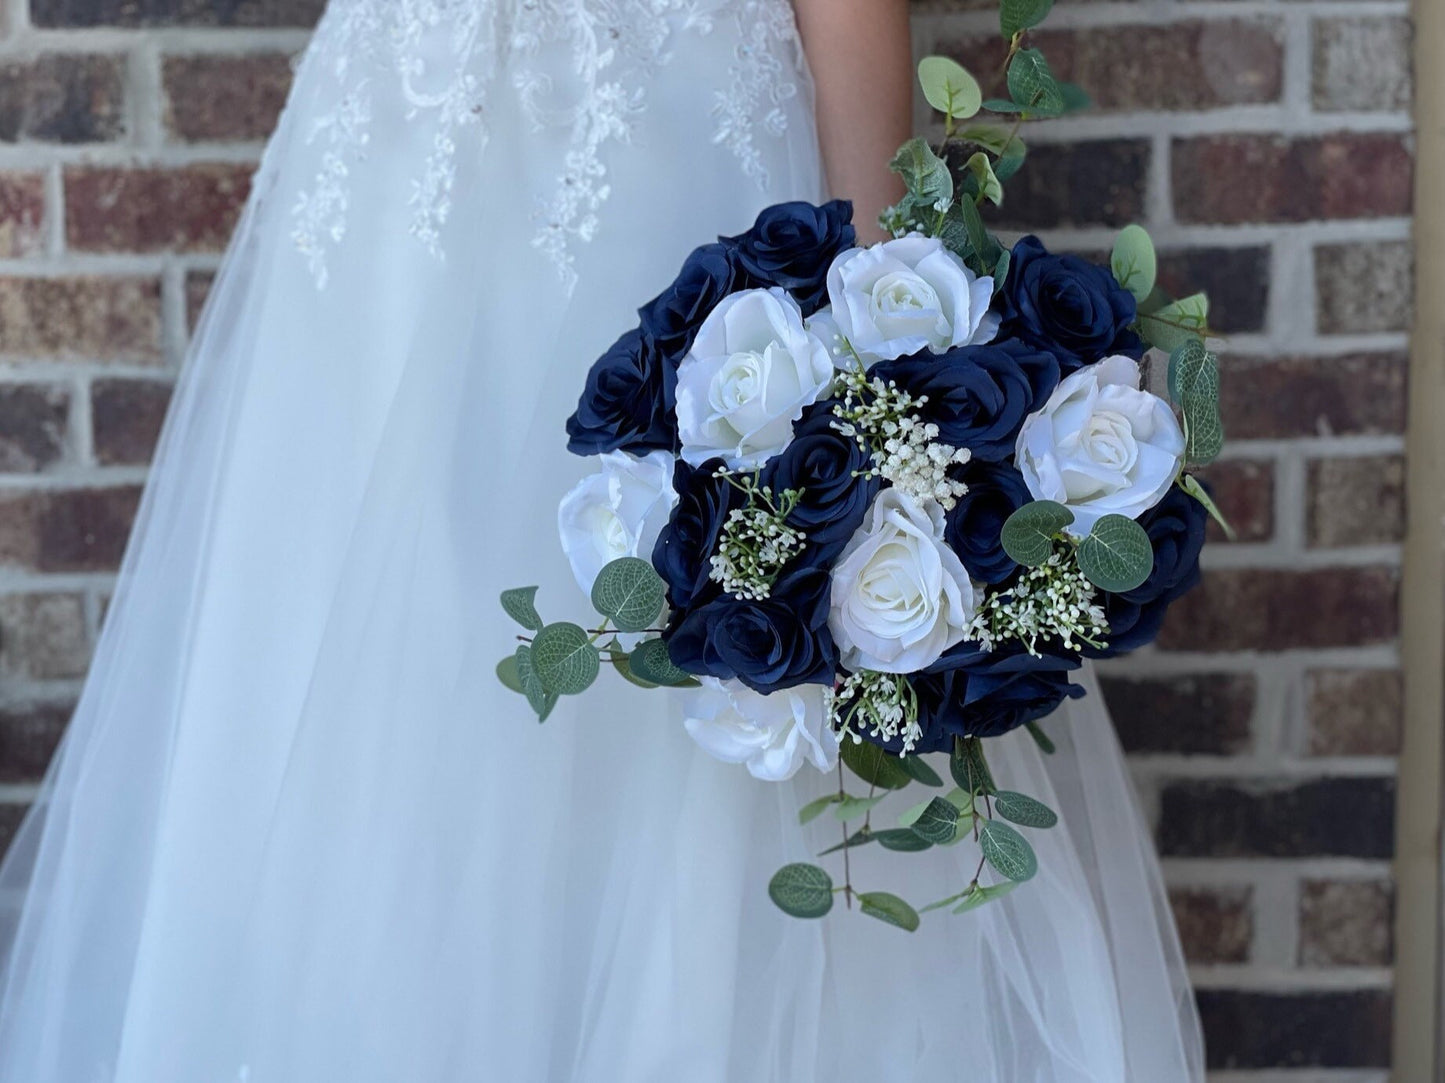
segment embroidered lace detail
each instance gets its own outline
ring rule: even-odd
[[[536,129],[563,128],[570,132],[555,189],[538,202],[535,244],[555,265],[568,290],[576,281],[572,245],[590,241],[598,228],[598,212],[610,194],[605,150],[609,144],[629,141],[645,105],[650,76],[669,61],[679,33],[712,34],[720,18],[731,18],[738,43],[727,86],[716,91],[716,141],[736,155],[745,174],[761,187],[769,182],[756,136],[783,137],[788,124],[782,104],[796,95],[796,32],[788,0],[333,0],[298,73],[298,85],[322,79],[327,105],[302,137],[320,150],[316,175],[293,204],[293,239],[320,288],[326,285],[328,254],[344,240],[350,219],[350,178],[366,162],[374,117],[391,90],[399,90],[408,124],[429,125],[429,150],[409,193],[410,233],[440,258],[444,228],[450,213],[459,153],[480,155],[488,144],[487,99],[499,92],[497,74],[506,65],[523,114]]]

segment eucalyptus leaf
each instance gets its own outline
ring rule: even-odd
[[[976,885],[966,890],[919,908],[919,913],[921,914],[951,906],[972,893],[976,889]]]
[[[897,829],[884,829],[873,832],[874,837],[882,847],[891,851],[906,852],[917,852],[931,848],[932,844],[914,832],[905,828]]]
[[[928,798],[904,811],[897,819],[901,828],[909,828],[917,821],[935,798]]]
[[[1224,437],[1222,421],[1217,404],[1192,400],[1183,405],[1185,439],[1185,460],[1191,466],[1203,466],[1213,461],[1223,449]]]
[[[1020,882],[1030,880],[1037,873],[1037,858],[1031,846],[1017,830],[1007,824],[997,820],[988,820],[982,824],[980,831],[980,843],[984,858],[997,873],[1009,880]]]
[[[1034,27],[1043,22],[1052,8],[1053,0],[1001,0],[999,12],[1001,32],[1004,38],[1011,39],[1021,31]]]
[[[856,848],[870,843],[876,840],[876,833],[868,829],[864,828],[847,837],[845,841],[819,852],[818,856],[825,856],[844,849]]]
[[[888,167],[902,177],[911,197],[920,204],[930,208],[940,204],[947,205],[953,201],[954,187],[952,175],[947,165],[935,152],[926,140],[915,137],[902,145]]]
[[[635,557],[623,557],[607,563],[596,576],[591,592],[591,601],[598,612],[611,620],[620,631],[639,632],[646,630],[659,615],[665,600],[666,585],[648,561]]]
[[[983,108],[994,113],[1005,114],[1012,114],[1025,112],[1023,107],[1008,99],[991,98],[983,100]]]
[[[1002,290],[1006,283],[1012,255],[1008,249],[1003,249],[997,261],[992,276],[994,281],[993,292],[995,296]]]
[[[821,918],[831,910],[833,903],[833,883],[826,871],[817,866],[804,863],[792,863],[778,870],[769,882],[768,893],[775,905],[791,916],[799,918]]]
[[[578,694],[590,686],[598,675],[600,664],[598,651],[585,630],[571,622],[560,622],[544,626],[532,642],[532,662],[537,676],[546,690],[560,694]]]
[[[1111,253],[1110,266],[1116,281],[1139,301],[1145,300],[1153,291],[1157,274],[1157,256],[1150,235],[1142,226],[1132,224],[1125,227],[1117,237]]]
[[[965,792],[971,794],[994,793],[996,788],[984,754],[981,739],[975,737],[959,738],[955,739],[949,765],[951,774],[956,784]]]
[[[1021,141],[1011,128],[1003,125],[983,122],[962,127],[956,133],[956,138],[962,141],[973,143],[998,156],[1004,155],[1006,149],[1015,144],[1022,146]]]
[[[1191,398],[1210,397],[1217,401],[1218,391],[1218,362],[1216,356],[1208,350],[1200,340],[1191,338],[1177,346],[1170,354],[1167,378],[1168,393],[1174,402],[1181,405]]]
[[[501,683],[510,690],[518,693],[525,694],[522,684],[515,654],[502,659],[496,666],[496,674]]]
[[[883,799],[887,794],[880,794],[867,797],[844,796],[837,803],[833,811],[836,818],[842,821],[853,819],[866,813]]]
[[[931,787],[939,787],[943,786],[943,780],[933,768],[918,754],[914,754],[899,757],[897,761],[900,767],[915,781]]]
[[[1019,49],[1008,66],[1007,82],[1010,98],[1028,114],[1043,116],[1055,116],[1064,112],[1065,104],[1063,92],[1054,78],[1047,61],[1038,49]]]
[[[950,58],[936,55],[924,57],[918,65],[918,77],[925,98],[933,108],[955,119],[966,119],[975,115],[982,105],[982,95],[978,83],[966,69]]]
[[[1209,304],[1206,294],[1197,293],[1188,297],[1166,303],[1146,313],[1142,311],[1138,319],[1139,333],[1147,343],[1169,353],[1191,339],[1202,341],[1208,336],[1208,320]]]
[[[839,753],[841,759],[851,772],[870,785],[886,790],[904,789],[912,780],[912,776],[901,766],[900,759],[888,753],[878,746],[868,741],[856,742],[846,737],[840,744]]]
[[[531,645],[523,644],[518,646],[514,655],[519,681],[523,692],[532,708],[538,716],[539,723],[545,721],[558,701],[560,694],[545,689],[535,670]]]
[[[1197,478],[1192,475],[1185,474],[1181,476],[1180,483],[1185,492],[1202,504],[1208,513],[1220,526],[1230,540],[1234,540],[1236,536],[1235,530],[1227,520]]]
[[[544,624],[535,607],[535,597],[539,588],[534,586],[504,590],[500,596],[502,606],[507,615],[527,629],[534,631],[540,630]]]
[[[1001,529],[1000,540],[1005,553],[1014,561],[1027,567],[1036,567],[1045,563],[1053,553],[1055,540],[1075,518],[1074,513],[1058,502],[1037,499],[1018,508],[1008,518]]]
[[[990,274],[1002,248],[985,227],[976,205],[970,200],[964,199],[955,203],[948,217],[961,225],[973,259],[965,258],[978,274]]]
[[[1005,819],[1021,826],[1042,829],[1052,828],[1058,821],[1058,815],[1042,802],[1034,798],[1015,791],[999,791],[992,799],[994,811]]]
[[[1057,750],[1054,744],[1037,722],[1029,720],[1025,725],[1026,730],[1041,752],[1047,755],[1053,755]]]
[[[980,195],[997,206],[1003,202],[1003,188],[992,167],[989,157],[986,153],[980,151],[975,153],[965,162],[965,167],[976,179]]]
[[[1063,99],[1063,113],[1072,113],[1082,111],[1091,107],[1093,103],[1091,97],[1083,87],[1074,82],[1060,81],[1058,85]]]
[[[941,798],[933,798],[919,817],[908,829],[930,843],[942,844],[953,840],[959,819],[959,810],[952,804]]]
[[[1007,880],[998,884],[992,885],[976,885],[952,912],[956,914],[962,914],[978,908],[988,902],[1003,896],[1015,889],[1019,883],[1015,881]]]
[[[897,896],[884,892],[867,892],[858,895],[863,913],[910,932],[916,931],[920,923],[920,917],[911,905]]]
[[[628,658],[631,674],[652,684],[673,687],[693,684],[696,680],[672,663],[665,643],[661,638],[646,639],[634,648]]]
[[[1026,156],[1026,147],[1022,140],[1015,137],[1005,147],[992,167],[996,177],[1002,184],[1006,182],[1017,173],[1024,163]]]
[[[837,794],[829,794],[808,803],[799,810],[799,824],[806,824],[817,818],[831,805],[841,800],[841,796]]]
[[[1152,544],[1145,529],[1134,520],[1118,514],[1108,514],[1096,521],[1089,535],[1080,542],[1076,554],[1079,569],[1088,580],[1101,590],[1112,593],[1123,593],[1134,589],[1146,581],[1153,567],[1154,557]]]
[[[952,804],[962,812],[971,812],[975,806],[976,799],[975,795],[968,792],[960,787],[956,787],[944,795],[944,799]]]
[[[629,655],[620,650],[609,651],[615,671],[625,680],[640,688],[649,689],[655,689],[661,687],[659,684],[643,679],[633,672]]]

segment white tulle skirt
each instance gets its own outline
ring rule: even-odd
[[[81,705],[36,805],[3,868],[4,962],[0,977],[0,1078],[9,1083],[415,1083],[557,1081],[1170,1081],[1202,1078],[1197,1022],[1152,853],[1097,689],[1048,723],[1060,751],[1046,762],[1021,733],[992,743],[999,783],[1039,796],[1063,813],[1064,826],[1035,834],[1042,873],[1008,898],[964,917],[933,913],[913,936],[844,910],[813,924],[783,917],[765,896],[771,872],[837,841],[831,818],[800,829],[796,808],[835,779],[767,785],[698,751],[666,696],[617,683],[560,707],[543,727],[492,675],[514,634],[495,603],[501,587],[538,581],[549,618],[584,609],[555,541],[555,501],[586,468],[564,452],[562,427],[590,362],[708,234],[739,231],[768,202],[821,195],[807,94],[783,102],[789,136],[758,143],[768,180],[747,181],[702,120],[713,106],[708,72],[731,64],[736,45],[721,26],[692,40],[658,76],[631,142],[610,149],[610,197],[595,238],[576,249],[578,285],[570,297],[534,237],[534,196],[554,182],[565,139],[496,108],[485,152],[459,155],[440,259],[410,236],[406,187],[434,145],[401,96],[373,100],[366,166],[348,178],[349,224],[322,291],[293,241],[295,200],[329,164],[312,123],[329,91],[316,68],[304,67],[193,345]],[[967,846],[920,855],[858,852],[854,883],[900,889],[919,904],[960,890],[975,862]]]

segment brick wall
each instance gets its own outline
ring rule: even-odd
[[[1252,0],[1158,3],[1061,2],[1057,7],[1041,42],[1058,70],[1096,91],[1094,113],[1033,131],[1033,162],[1012,185],[1005,219],[1082,250],[1105,252],[1118,225],[1142,220],[1160,244],[1165,284],[1208,288],[1227,341],[1224,416],[1234,443],[1210,475],[1241,537],[1208,553],[1206,583],[1175,615],[1156,649],[1108,667],[1106,689],[1160,841],[1220,1080],[1384,1081],[1391,997],[1391,821],[1401,696],[1397,636],[1407,329],[1410,317],[1410,88],[1404,0]],[[322,0],[0,0],[0,838],[13,827],[63,727],[79,686],[185,339],[289,81],[289,57],[302,47]],[[992,0],[917,0],[916,43],[993,71]]]

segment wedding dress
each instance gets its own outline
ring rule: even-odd
[[[822,195],[808,79],[787,0],[333,0],[307,53],[193,345],[85,692],[64,745],[3,870],[0,1077],[6,1083],[448,1083],[452,1081],[1175,1081],[1202,1077],[1197,1024],[1154,861],[1097,689],[1047,723],[1061,749],[1046,761],[1020,733],[991,744],[996,776],[1058,808],[1065,825],[1036,835],[1042,873],[1008,898],[965,916],[931,915],[913,936],[840,908],[822,923],[785,918],[765,896],[771,872],[837,841],[831,817],[801,829],[796,808],[836,779],[764,784],[692,744],[669,697],[613,682],[538,724],[492,672],[513,636],[495,601],[501,587],[535,580],[550,618],[584,609],[555,540],[555,501],[586,468],[565,453],[562,427],[590,362],[701,241],[745,228],[767,203]],[[957,891],[977,860],[963,846],[919,856],[859,851],[853,881],[901,888],[917,904]]]

